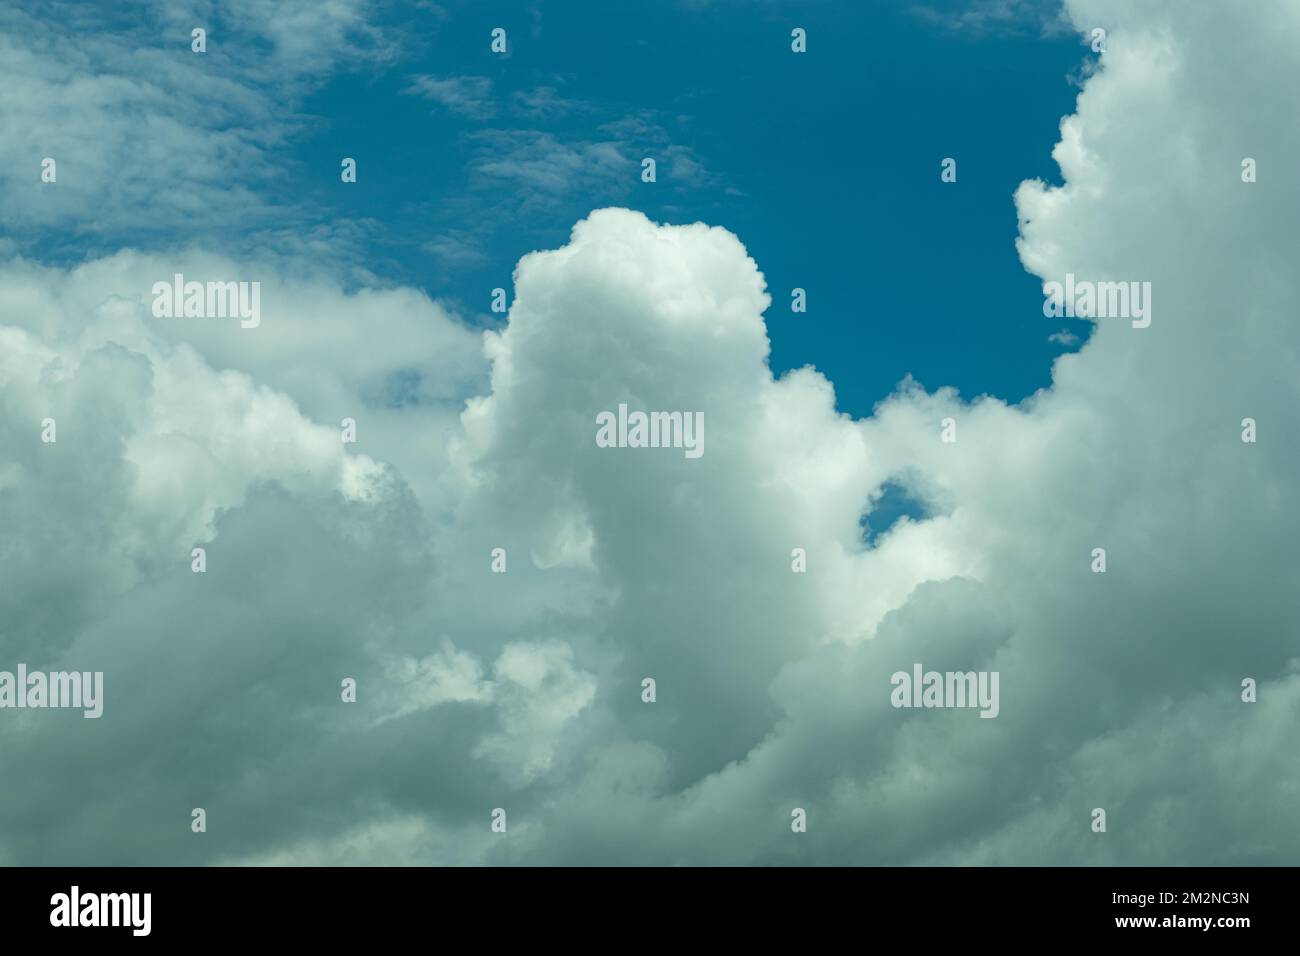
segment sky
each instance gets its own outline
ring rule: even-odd
[[[103,712],[0,709],[0,864],[627,864],[1293,864],[1300,849],[1300,668],[1295,601],[1297,342],[1291,315],[1299,188],[1288,174],[1300,15],[1294,4],[1103,0],[847,3],[823,0],[666,0],[662,2],[139,2],[0,5],[0,669],[103,672]],[[595,416],[621,405],[702,415],[704,452],[600,447]],[[1043,285],[1066,277],[1149,283],[1149,326],[1121,317],[1047,317]],[[998,713],[895,706],[893,676],[914,669],[999,675]],[[186,278],[260,283],[259,322],[158,314],[154,286]]]
[[[305,48],[294,100],[273,99],[255,124],[212,110],[211,135],[253,153],[229,159],[267,212],[232,229],[226,208],[184,219],[149,215],[146,195],[136,217],[103,217],[92,234],[27,236],[23,243],[54,263],[183,237],[235,249],[285,229],[328,232],[357,267],[383,280],[418,287],[474,324],[489,324],[491,289],[505,286],[520,255],[562,245],[572,224],[598,204],[630,205],[658,221],[717,221],[743,237],[779,297],[769,315],[774,371],[814,365],[836,383],[840,408],[862,416],[903,377],[1018,401],[1049,382],[1051,358],[1076,344],[1050,341],[1056,331],[1086,335],[1085,322],[1050,327],[1032,310],[1040,289],[1014,258],[1015,218],[1009,195],[1023,178],[1056,176],[1048,148],[1077,91],[1066,78],[1083,64],[1088,47],[1044,4],[988,26],[961,22],[961,6],[826,2],[669,4],[669,16],[647,16],[633,4],[526,3],[383,6],[348,19],[336,71],[318,73]],[[213,44],[202,62],[122,7],[116,27],[180,67],[218,75],[269,42],[245,23],[258,9],[237,4],[206,15]],[[114,161],[134,179],[159,172],[157,155],[123,147]],[[789,31],[794,23],[815,34],[814,55],[791,57]],[[481,38],[506,23],[514,37],[508,57],[497,56]],[[868,280],[887,323],[861,315],[859,288]],[[640,160],[652,153],[666,169],[654,186],[640,182]],[[352,188],[340,188],[341,156],[357,158],[361,172]],[[960,190],[939,182],[939,163],[957,157]],[[797,318],[788,307],[794,287],[807,290],[810,310]],[[203,170],[213,188],[222,188],[220,170]],[[284,77],[266,65],[254,81]],[[216,42],[239,29],[237,45]]]
[[[378,217],[393,236],[391,272],[474,314],[523,252],[562,245],[569,226],[598,202],[629,204],[657,221],[724,221],[764,265],[770,286],[783,292],[768,316],[775,371],[814,364],[836,382],[842,409],[862,415],[903,376],[1019,400],[1048,383],[1051,358],[1062,351],[1028,308],[1020,322],[997,313],[1013,302],[1032,304],[1041,293],[1014,258],[1015,220],[1008,196],[1022,178],[1054,174],[1045,149],[1076,92],[1063,78],[1082,59],[1079,40],[1064,29],[1044,37],[1040,22],[977,36],[899,4],[766,4],[738,13],[733,4],[670,7],[670,16],[647,16],[633,4],[570,4],[477,6],[416,28],[421,84],[395,70],[381,77],[341,76],[307,100],[304,109],[327,118],[295,151],[294,159],[310,169],[318,201],[355,218]],[[350,143],[363,143],[376,172],[360,190],[339,191],[330,159]],[[496,16],[526,27],[511,58],[500,60],[481,41]],[[902,322],[852,321],[864,280],[879,289],[880,313],[907,316]],[[791,57],[787,33],[795,23],[816,35],[814,56]],[[945,190],[935,170],[946,156],[961,156],[961,190]],[[638,181],[640,159],[663,150],[664,177],[651,187]],[[797,320],[788,308],[794,287],[807,289],[813,306]]]

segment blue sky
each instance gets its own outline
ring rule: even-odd
[[[451,2],[379,5],[367,25],[346,38],[360,55],[331,73],[304,63],[300,98],[287,98],[262,129],[233,112],[228,126],[212,121],[215,137],[237,129],[259,161],[243,183],[259,197],[256,215],[232,222],[218,211],[176,220],[153,216],[145,229],[35,236],[35,247],[54,263],[130,245],[152,247],[200,240],[218,249],[277,248],[286,233],[322,234],[367,280],[418,287],[477,327],[502,324],[486,310],[492,288],[511,288],[510,273],[522,254],[564,246],[572,224],[600,205],[626,205],[665,223],[704,221],[734,231],[765,274],[773,301],[766,315],[774,373],[812,364],[834,384],[838,409],[862,418],[908,374],[927,387],[952,386],[968,399],[990,393],[1013,403],[1049,384],[1051,361],[1068,346],[1048,340],[1062,325],[1042,318],[1040,285],[1018,262],[1012,192],[1027,177],[1058,181],[1050,147],[1078,89],[1068,78],[1088,53],[1078,37],[1051,21],[1049,4],[1029,4],[1035,15],[972,23],[960,16],[980,4],[674,2],[648,10],[633,3]],[[250,49],[265,57],[273,48],[218,9],[206,20],[211,49],[203,59],[122,17],[118,24],[186,69],[220,75]],[[925,515],[918,500],[890,484],[863,531],[871,543],[902,514]],[[399,405],[418,400],[422,372],[406,367],[366,393],[373,402]],[[338,163],[345,155],[358,160],[358,182],[342,184]],[[488,38],[496,26],[507,30],[508,56],[492,53]],[[958,182],[940,182],[940,161],[957,158]],[[640,182],[641,158],[659,163],[657,183]],[[808,31],[807,54],[789,49],[794,26]],[[810,311],[791,313],[790,292],[805,288]],[[1082,341],[1087,323],[1070,322]]]
[[[773,372],[812,364],[834,382],[840,410],[864,416],[909,373],[927,387],[953,386],[968,398],[988,393],[1015,402],[1049,383],[1052,357],[1081,344],[1048,341],[1065,326],[1042,317],[1040,285],[1016,258],[1013,189],[1026,178],[1060,181],[1050,149],[1079,89],[1070,79],[1091,54],[1078,36],[1053,24],[1050,4],[1027,3],[1035,14],[967,23],[967,4],[680,2],[659,5],[514,2],[450,3],[380,4],[363,30],[350,30],[337,70],[304,56],[292,84],[268,83],[254,68],[248,80],[275,109],[258,124],[223,102],[206,121],[212,139],[230,135],[228,176],[256,198],[256,213],[240,216],[196,205],[186,216],[100,222],[86,232],[36,229],[21,239],[44,262],[70,262],[125,246],[149,248],[190,241],[233,250],[277,248],[288,238],[327,237],[362,275],[421,288],[475,324],[492,325],[487,302],[525,252],[563,246],[571,224],[599,205],[628,205],[661,222],[719,224],[740,236],[768,279]],[[212,82],[266,54],[272,45],[218,10],[208,16],[209,53],[197,62],[186,46],[122,14],[111,21],[183,71],[204,71]],[[147,150],[120,157],[118,174],[155,187]],[[338,164],[345,155],[359,160],[358,183],[341,184]],[[640,182],[640,160],[649,155],[659,163],[657,183]],[[490,31],[507,29],[509,55],[491,53]],[[958,183],[940,183],[940,161],[958,159]],[[808,53],[791,53],[790,30],[808,30]],[[809,312],[791,314],[790,291],[805,288]],[[1073,335],[1086,339],[1087,323],[1069,321]]]
[[[293,188],[308,191],[324,212],[378,223],[368,246],[374,268],[482,315],[490,288],[504,285],[520,254],[565,243],[569,225],[599,203],[629,204],[658,221],[720,223],[741,237],[769,280],[774,372],[812,363],[835,383],[840,408],[863,416],[909,372],[929,387],[950,383],[968,397],[988,392],[1015,402],[1049,382],[1051,359],[1065,348],[1047,340],[1058,329],[1040,315],[1041,288],[1016,259],[1013,190],[1025,178],[1057,176],[1049,150],[1078,90],[1066,80],[1088,51],[1067,31],[1045,36],[1031,22],[1012,29],[962,29],[899,4],[751,5],[739,16],[735,4],[692,5],[558,4],[516,3],[466,5],[445,16],[416,10],[402,15],[410,47],[380,75],[349,73],[334,78],[303,105],[314,118],[287,146],[286,162],[301,171]],[[608,143],[628,162],[593,171],[565,170],[553,189],[510,175],[481,175],[475,167],[495,161],[528,162],[528,149],[557,152]],[[444,102],[404,93],[420,74],[440,80]],[[356,187],[339,185],[336,165],[343,154],[357,157],[361,172]],[[488,38],[495,26],[506,28],[512,52],[506,59],[490,52]],[[792,54],[788,33],[797,25],[809,33],[809,53]],[[958,183],[941,184],[938,165],[948,155],[958,159]],[[641,157],[657,156],[658,183],[639,182]],[[790,289],[808,290],[809,312],[790,313]],[[432,226],[448,253],[430,256],[425,245]]]

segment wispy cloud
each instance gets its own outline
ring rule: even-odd
[[[482,247],[480,238],[465,230],[454,230],[437,236],[423,244],[422,248],[432,256],[442,266],[449,269],[464,268],[476,268],[486,264],[489,258]]]
[[[423,74],[412,78],[412,82],[402,92],[407,95],[415,95],[436,103],[451,112],[468,119],[479,120],[490,119],[497,114],[497,105],[493,96],[493,86],[490,78],[478,76],[439,77]]]
[[[475,145],[475,155],[471,162],[472,175],[480,180],[507,181],[540,197],[560,198],[579,189],[599,194],[606,193],[619,179],[629,177],[634,162],[618,140],[583,140],[567,142],[548,132],[533,130],[506,130],[494,129],[475,134],[470,139]]]
[[[1028,33],[1047,36],[1063,33],[1071,29],[1060,0],[960,0],[939,8],[926,2],[912,8],[916,14],[926,20],[943,27],[976,35],[994,33]]]
[[[588,104],[582,101],[561,96],[554,86],[539,86],[531,89],[516,91],[511,98],[514,111],[520,116],[531,119],[551,119],[590,109]]]
[[[258,1],[237,5],[219,21],[184,15],[163,4],[140,4],[139,17],[124,28],[107,7],[90,4],[59,5],[59,16],[42,16],[0,6],[0,81],[7,93],[0,114],[0,220],[21,228],[24,243],[50,238],[67,247],[75,242],[151,244],[184,223],[189,238],[230,233],[235,225],[245,240],[251,230],[276,227],[308,232],[317,221],[308,207],[285,204],[267,188],[284,172],[273,156],[302,124],[296,109],[338,67],[386,64],[397,48],[391,36],[365,22],[362,3],[344,0],[324,5],[307,2],[267,3]],[[43,188],[36,165],[46,156],[56,161],[57,188]],[[206,24],[206,51],[191,50],[191,29]]]

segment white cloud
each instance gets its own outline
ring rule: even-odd
[[[171,361],[241,371],[295,416],[305,412],[336,445],[342,418],[358,421],[358,448],[396,464],[430,507],[434,507],[447,434],[455,427],[463,395],[479,386],[484,375],[478,334],[418,290],[406,288],[342,290],[333,277],[303,270],[300,264],[285,271],[274,261],[247,262],[192,249],[167,255],[127,251],[66,270],[45,268],[19,260],[0,267],[0,314],[77,356],[111,343],[148,355],[178,356]],[[192,279],[261,282],[262,320],[256,329],[241,329],[238,323],[214,319],[156,319],[151,315],[152,285],[180,273]],[[155,410],[163,430],[178,430],[166,417],[193,413],[192,425],[215,431],[244,416],[235,405],[196,409],[184,397],[189,367],[176,377],[175,392]],[[160,387],[172,381],[167,363],[155,369]],[[250,455],[283,444],[278,440],[269,445],[249,440]],[[197,438],[197,448],[209,447],[208,438]]]
[[[65,273],[14,262],[0,272],[1,523],[14,530],[0,554],[5,653],[106,664],[111,691],[104,734],[92,740],[49,722],[1,732],[7,760],[41,763],[0,798],[0,855],[14,862],[136,858],[164,861],[469,862],[1281,863],[1300,851],[1290,799],[1300,781],[1291,736],[1297,697],[1296,447],[1286,439],[1299,396],[1291,288],[1300,188],[1263,158],[1293,155],[1299,134],[1276,92],[1300,74],[1295,6],[1277,2],[1255,17],[1225,18],[1182,4],[1076,0],[1075,26],[1107,25],[1108,51],[1061,130],[1062,188],[1027,182],[1017,193],[1021,258],[1031,273],[1152,281],[1151,328],[1103,320],[1080,350],[1057,359],[1051,388],[1016,406],[903,384],[863,421],[836,412],[832,384],[811,368],[774,378],[767,365],[765,280],[735,235],[708,225],[659,226],[630,210],[600,209],[576,225],[568,245],[521,259],[508,326],[478,339],[424,297],[405,289],[344,294],[325,276],[267,275],[266,303],[281,302],[256,332],[158,324],[139,296],[174,261],[125,253]],[[704,412],[708,437],[704,458],[595,446],[595,414],[620,404]],[[1001,715],[892,709],[888,676],[917,662],[938,670],[996,669],[1001,675]],[[419,404],[396,408],[375,449],[337,447],[336,410],[408,364],[422,370]],[[925,503],[929,518],[899,524],[868,548],[858,519],[891,480]],[[242,821],[197,846],[165,815],[202,799]],[[170,552],[210,522],[217,561],[203,577]],[[550,189],[587,160],[562,159],[496,170]],[[106,787],[93,809],[68,784],[94,759]],[[511,841],[490,843],[487,813],[509,800]],[[60,443],[42,447],[36,425],[47,412],[60,418]],[[185,272],[244,267],[193,252]],[[1261,157],[1259,183],[1240,183],[1241,156]],[[358,677],[358,704],[338,702],[340,676]],[[1088,830],[1093,806],[1112,811],[1106,836]],[[791,807],[809,810],[808,833],[789,833]],[[1108,549],[1108,573],[1089,573],[1092,548]],[[1245,676],[1259,680],[1259,704],[1238,699]],[[1244,416],[1260,422],[1259,443],[1239,441]],[[807,550],[808,573],[790,573],[791,548]],[[491,572],[493,547],[508,549],[508,573]],[[943,418],[957,420],[957,443],[939,441]],[[656,678],[657,702],[641,702],[643,677]],[[188,731],[159,740],[163,722]]]
[[[619,180],[634,175],[632,160],[623,153],[621,144],[614,141],[595,141],[565,142],[549,133],[527,130],[485,130],[472,136],[470,140],[475,146],[475,158],[471,164],[473,172],[480,180],[511,185],[535,194],[534,204],[549,202],[580,190],[590,190],[599,193],[621,192],[628,187]]]
[[[511,98],[515,111],[526,117],[534,119],[551,119],[590,109],[589,104],[579,100],[562,96],[554,86],[545,85],[514,92]]]
[[[994,32],[1030,33],[1045,36],[1057,35],[1070,29],[1061,0],[958,0],[954,3],[938,8],[922,3],[914,7],[915,13],[927,20],[955,30],[974,33],[978,35]]]
[[[171,235],[180,222],[194,234],[223,235],[237,225],[243,230],[307,225],[306,211],[269,204],[261,190],[283,173],[271,155],[300,121],[287,112],[339,65],[384,61],[392,55],[391,41],[364,21],[360,0],[268,2],[264,0],[240,0],[223,6],[219,18],[211,4],[140,4],[139,19],[123,30],[108,9],[89,4],[60,5],[56,17],[10,8],[0,11],[0,80],[7,92],[0,127],[0,216],[28,230],[54,228],[92,235]],[[191,28],[208,25],[207,53],[191,52]],[[41,162],[46,156],[57,160],[57,182],[41,182]]]
[[[495,690],[500,712],[500,730],[483,738],[472,753],[498,765],[506,777],[518,785],[529,783],[551,770],[570,722],[587,708],[595,697],[596,685],[592,675],[573,668],[571,647],[554,641],[547,644],[512,643],[503,649],[494,666]]]
[[[402,92],[408,95],[416,95],[437,103],[452,112],[470,119],[489,119],[498,111],[492,93],[492,83],[489,78],[478,76],[440,77],[424,74],[413,77],[411,83]]]

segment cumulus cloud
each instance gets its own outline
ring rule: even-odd
[[[62,350],[61,359],[69,362],[99,346],[119,346],[145,356],[198,356],[215,370],[244,373],[259,389],[318,423],[331,425],[335,442],[342,418],[359,420],[357,447],[400,468],[405,481],[424,496],[433,495],[445,462],[445,434],[456,427],[464,393],[480,388],[486,377],[477,333],[422,292],[408,288],[343,288],[329,272],[266,260],[252,261],[193,250],[168,254],[127,251],[67,269],[45,267],[19,258],[0,267],[0,310],[7,322]],[[178,272],[191,281],[259,281],[262,316],[257,329],[241,329],[238,322],[219,319],[154,319],[151,310],[155,282],[171,283]],[[180,399],[189,371],[180,374],[176,408],[158,407],[160,419],[188,412],[213,432],[224,427],[233,410],[211,410]],[[214,439],[204,436],[198,446],[206,449]],[[154,364],[155,373],[171,367]]]
[[[1104,67],[1089,77],[1055,151],[1065,185],[1024,184],[1016,194],[1022,263],[1035,276],[1151,281],[1151,327],[1102,318],[1081,350],[1056,359],[1052,387],[1015,406],[904,382],[862,421],[837,412],[832,384],[810,367],[775,378],[769,369],[764,276],[735,234],[709,224],[658,225],[632,210],[600,209],[576,224],[567,245],[521,259],[508,324],[478,337],[409,289],[344,293],[325,275],[268,274],[264,327],[249,332],[151,318],[141,292],[176,260],[125,253],[66,271],[11,261],[0,273],[0,517],[4,663],[105,671],[105,717],[30,712],[0,723],[0,860],[21,863],[1279,863],[1300,851],[1293,732],[1299,712],[1295,446],[1285,440],[1300,388],[1290,315],[1298,189],[1276,170],[1299,136],[1275,92],[1298,73],[1295,7],[1278,1],[1258,16],[1225,18],[1181,4],[1072,0],[1074,27],[1108,29]],[[930,669],[999,671],[1000,715],[893,709],[889,676],[918,662]],[[594,416],[618,407],[703,412],[707,453],[597,447]],[[891,487],[901,487],[925,513],[864,542],[860,525]],[[359,429],[383,440],[349,451],[336,428],[341,403],[360,404]],[[309,323],[323,311],[368,331],[313,340]],[[191,574],[187,546],[205,541],[210,570]],[[489,833],[492,808],[509,811],[509,841]],[[194,252],[185,271],[220,270],[221,257]],[[1239,181],[1243,155],[1260,158],[1260,182]],[[192,806],[209,810],[209,833],[188,833]],[[58,444],[39,442],[39,421],[58,418]],[[790,833],[791,808],[808,810],[808,833]],[[1091,808],[1108,809],[1108,833],[1090,832]],[[1259,703],[1239,700],[1243,677],[1259,681]],[[1259,422],[1258,443],[1240,441],[1241,418]],[[342,678],[358,680],[357,703],[340,702]],[[1095,547],[1108,550],[1107,574],[1090,572]],[[807,574],[791,573],[792,549],[807,551]],[[493,573],[491,549],[506,549],[508,572]],[[642,678],[656,679],[656,702],[642,702]],[[945,418],[956,421],[956,443],[939,440]],[[402,436],[427,448],[404,459]]]

